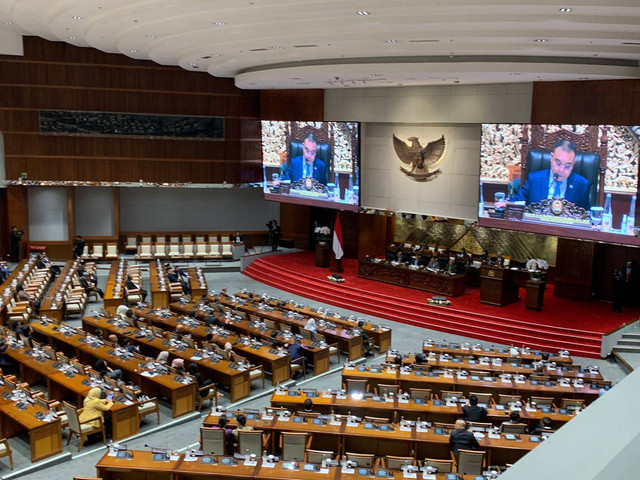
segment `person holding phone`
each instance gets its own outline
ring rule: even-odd
[[[88,421],[87,424],[95,427],[99,427],[101,422],[104,424],[104,412],[112,409],[114,404],[113,401],[113,393],[109,393],[108,397],[106,392],[96,386],[90,390],[83,403],[83,411],[78,418],[81,423]]]

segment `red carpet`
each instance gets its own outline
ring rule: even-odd
[[[526,311],[523,300],[502,308],[479,303],[479,289],[468,289],[463,296],[451,299],[452,305],[448,307],[427,306],[426,301],[434,294],[358,278],[356,260],[343,259],[345,284],[334,284],[325,278],[332,273],[329,269],[316,268],[314,252],[299,252],[262,258],[255,261],[243,273],[256,280],[289,292],[329,304],[409,324],[470,337],[489,342],[522,345],[553,351],[566,347],[575,356],[599,357],[602,334],[638,318],[636,313],[612,314],[610,303],[598,302],[585,303],[553,297],[553,285],[546,289],[543,312]]]

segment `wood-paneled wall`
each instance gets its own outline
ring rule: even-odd
[[[597,124],[638,125],[640,121],[640,80],[601,80],[597,81],[539,82],[534,83],[533,91],[531,124]]]
[[[26,171],[29,179],[62,180],[133,181],[171,182],[228,183],[259,181],[261,158],[259,131],[260,92],[236,89],[232,79],[215,78],[205,73],[188,72],[180,68],[163,66],[150,62],[133,60],[122,55],[108,54],[89,48],[80,48],[60,42],[51,42],[35,37],[24,37],[24,57],[0,56],[0,131],[4,133],[7,178],[14,179]],[[42,109],[77,110],[185,115],[225,116],[225,139],[221,141],[155,140],[150,139],[40,135],[38,127],[38,112]]]

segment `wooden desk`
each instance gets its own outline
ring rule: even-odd
[[[319,311],[319,309],[312,308],[306,305],[272,297],[265,300],[267,304],[273,307],[277,307],[311,317],[331,322],[344,328],[351,329],[357,326],[357,320],[350,320],[326,309]],[[381,354],[385,352],[391,347],[391,338],[392,332],[391,328],[381,325],[375,325],[367,321],[361,328],[367,335],[373,339]],[[251,298],[249,294],[241,293],[237,293],[233,296],[249,300]]]
[[[191,299],[199,299],[208,294],[208,285],[204,274],[201,267],[190,267],[186,269],[189,280],[189,284],[191,292]]]
[[[398,423],[403,418],[407,420],[422,420],[432,422],[454,423],[457,419],[462,417],[462,410],[463,404],[448,405],[444,402],[438,401],[417,402],[412,399],[402,401],[395,397],[391,402],[380,396],[366,396],[359,399],[346,395],[346,398],[339,398],[335,395],[325,395],[322,391],[314,394],[293,391],[284,393],[274,392],[271,398],[271,407],[284,407],[293,412],[301,411],[304,407],[304,401],[309,397],[313,402],[313,410],[325,414],[351,414],[362,417],[367,416],[390,419],[394,423]],[[545,416],[549,417],[558,426],[567,422],[576,416],[572,412],[562,413],[557,410],[545,411],[537,409],[521,409],[521,420],[533,428]],[[502,408],[495,405],[486,405],[489,413],[487,420],[497,426],[508,417],[511,411],[508,407]]]
[[[432,352],[440,354],[445,353],[452,355],[469,355],[478,358],[482,357],[495,358],[501,358],[505,360],[512,358],[516,358],[530,362],[542,359],[541,351],[531,350],[526,353],[519,352],[517,356],[511,356],[509,348],[482,347],[478,348],[471,347],[465,348],[458,344],[431,343],[426,341],[423,344],[423,352],[427,353]],[[549,361],[558,364],[569,365],[573,364],[572,358],[569,356],[564,357],[558,356],[550,356]]]
[[[241,320],[229,320],[224,318],[224,316],[216,312],[207,313],[199,309],[200,307],[192,303],[185,304],[173,303],[170,306],[172,310],[180,313],[187,314],[195,309],[196,313],[196,318],[204,318],[209,315],[214,315],[226,324],[226,329],[236,332],[242,335],[251,336],[262,339],[271,339],[274,330],[266,328],[258,328],[250,321],[245,319]],[[328,347],[322,348],[313,345],[313,341],[302,339],[303,354],[308,364],[312,364],[314,369],[314,375],[319,375],[328,371],[330,366],[329,351]],[[280,331],[275,331],[276,337],[280,342],[285,342],[286,340]],[[280,372],[275,378],[285,378],[285,372]],[[272,383],[277,383],[283,380],[274,380],[272,375]],[[288,376],[286,379],[290,379],[290,364]]]
[[[185,454],[177,454],[175,460],[163,461],[154,461],[150,451],[131,451],[133,459],[123,459],[110,456],[106,453],[96,465],[97,475],[104,480],[202,480],[214,478],[228,479],[233,478],[250,480],[254,479],[263,480],[279,480],[283,479],[292,480],[356,480],[366,478],[355,474],[343,473],[340,467],[329,467],[329,474],[304,471],[298,462],[298,469],[283,468],[283,463],[276,463],[272,468],[262,467],[261,458],[257,460],[257,466],[245,466],[243,461],[239,461],[236,465],[205,464],[200,457],[195,461],[185,461]],[[403,473],[399,471],[392,471],[393,480],[403,480]],[[446,476],[443,472],[434,476],[438,480],[445,480]],[[474,480],[474,475],[463,475],[462,480]]]
[[[503,373],[518,374],[527,375],[527,376],[536,374],[531,363],[518,365],[509,363],[509,359],[504,360],[501,365],[495,365],[491,363],[480,362],[478,359],[471,359],[464,357],[452,357],[448,360],[434,354],[427,357],[426,364],[434,369],[447,369],[477,371],[488,371],[494,374]],[[571,379],[582,378],[586,381],[596,383],[604,381],[604,379],[600,373],[593,374],[577,365],[559,365],[558,368],[545,368],[543,375],[547,375],[552,378],[567,378]],[[411,354],[409,355],[403,355],[403,365],[413,365],[415,361],[415,356]],[[386,362],[393,363],[395,356],[389,354],[386,358]]]
[[[125,284],[127,277],[128,264],[126,260],[121,259],[119,260],[112,260],[110,270],[104,290],[104,295],[103,299],[104,305],[104,309],[114,314],[117,308],[117,307],[123,304],[125,299]]]
[[[107,332],[115,334],[121,337],[126,337],[139,346],[143,354],[151,357],[156,358],[160,351],[169,350],[171,359],[177,357],[185,360],[185,364],[196,363],[204,378],[211,378],[214,382],[222,384],[229,389],[232,403],[250,395],[250,386],[249,371],[232,368],[233,363],[226,360],[217,360],[203,357],[201,349],[187,348],[180,350],[171,347],[169,340],[165,338],[151,337],[136,337],[136,329],[129,327],[119,327],[111,320],[105,318],[83,317],[83,325],[94,329],[98,327]],[[106,351],[99,354],[94,351],[93,355],[101,359],[105,354],[110,363],[114,363],[118,357],[110,357]],[[87,345],[81,351],[88,354],[93,349]]]
[[[553,397],[558,405],[563,398],[583,398],[587,404],[597,399],[599,395],[599,389],[594,389],[587,385],[581,388],[556,386],[549,386],[529,380],[521,383],[512,381],[504,382],[499,379],[495,381],[488,381],[481,377],[474,379],[472,375],[465,379],[454,376],[439,375],[429,372],[413,371],[407,374],[400,373],[395,369],[392,374],[386,370],[378,371],[371,370],[367,367],[349,368],[345,367],[342,372],[343,381],[348,378],[361,379],[367,379],[372,391],[380,384],[399,384],[403,391],[407,391],[411,388],[430,388],[435,395],[440,395],[442,391],[453,391],[462,392],[467,399],[471,392],[487,392],[497,396],[498,394],[520,395],[524,397],[535,396]]]
[[[464,294],[465,280],[466,274],[459,274],[451,275],[444,273],[437,273],[429,271],[423,268],[413,269],[403,265],[399,265],[395,266],[385,262],[359,261],[358,277],[431,292],[451,297],[455,297]]]
[[[67,277],[72,277],[77,271],[79,263],[75,261],[67,261],[54,282],[51,286],[46,296],[43,300],[40,309],[40,316],[45,316],[59,323],[63,321],[66,315],[66,311],[63,288]],[[59,293],[60,297],[56,298]]]
[[[7,325],[7,307],[16,293],[16,287],[11,285],[15,280],[17,284],[22,283],[23,279],[35,268],[35,257],[28,260],[21,260],[5,281],[0,286],[0,323],[3,325]]]
[[[300,417],[291,417],[287,420],[282,420],[275,414],[272,419],[265,419],[261,416],[255,419],[249,419],[246,423],[256,429],[271,433],[271,452],[278,445],[281,432],[306,432],[312,435],[311,449],[330,450],[342,456],[345,452],[358,453],[371,453],[377,456],[389,455],[411,457],[418,459],[429,458],[450,458],[449,448],[449,431],[438,435],[432,428],[425,432],[419,432],[414,428],[402,429],[392,424],[393,432],[368,428],[364,422],[353,426],[341,421],[333,423],[319,424],[313,423],[313,420]],[[487,451],[489,464],[493,461],[498,464],[513,463],[539,444],[530,440],[530,435],[521,435],[521,441],[509,441],[502,435],[498,438],[490,438],[488,435],[479,439],[480,449]],[[221,413],[211,413],[204,421],[205,426],[215,425]]]
[[[159,260],[149,262],[149,272],[150,290],[152,302],[153,305],[158,308],[165,308],[169,305],[170,297],[170,290],[168,281]]]
[[[519,288],[513,279],[514,275],[511,270],[504,268],[486,266],[482,266],[480,272],[480,302],[491,305],[502,306],[508,305],[519,301]]]
[[[292,327],[294,332],[298,332],[306,326],[309,319],[301,315],[290,317],[283,311],[276,308],[268,310],[262,309],[252,302],[246,301],[232,301],[228,299],[220,299],[219,302],[228,307],[278,323],[283,323]],[[346,351],[349,360],[354,360],[363,356],[363,340],[362,335],[356,335],[342,328],[337,327],[333,329],[318,326],[316,331],[326,337],[328,343],[337,343],[341,351]]]
[[[81,361],[93,365],[97,359],[103,359],[113,366],[122,369],[124,378],[132,381],[141,387],[144,392],[151,397],[161,395],[171,399],[173,418],[195,411],[196,382],[185,384],[175,381],[172,374],[158,375],[152,371],[139,366],[143,359],[135,356],[124,360],[120,357],[109,354],[113,347],[106,345],[96,347],[86,344],[83,336],[78,333],[71,335],[62,334],[59,327],[55,324],[43,325],[39,323],[31,323],[34,332],[34,336],[44,341],[58,350],[66,352],[68,356],[77,358]]]
[[[36,404],[31,404],[25,401],[26,409],[22,410],[16,406],[18,402],[0,396],[0,427],[2,437],[9,438],[27,432],[29,437],[31,459],[32,463],[62,452],[61,424],[60,419],[49,421],[40,420],[35,417],[36,413],[48,414],[48,410]],[[0,395],[10,392],[6,384],[0,387]]]
[[[270,348],[264,345],[257,349],[239,342],[240,337],[225,331],[214,334],[215,330],[209,327],[203,322],[193,319],[189,319],[189,323],[185,324],[179,315],[162,313],[153,308],[143,308],[133,307],[134,313],[145,320],[148,325],[155,325],[167,331],[175,331],[178,325],[182,325],[186,333],[191,334],[193,339],[199,342],[204,341],[208,334],[213,334],[212,341],[222,347],[228,342],[232,344],[235,352],[247,358],[253,365],[261,365],[265,371],[271,373],[273,385],[290,379],[291,375],[290,368],[290,358],[288,354],[282,356],[271,352]],[[189,325],[193,323],[198,325]]]

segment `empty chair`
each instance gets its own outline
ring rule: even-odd
[[[415,400],[416,399],[420,399],[425,401],[429,401],[430,400],[432,395],[432,389],[410,388],[410,397]]]
[[[337,342],[332,344],[328,344],[329,352],[329,358],[330,360],[331,356],[336,356],[337,358],[338,363],[340,363],[340,350]],[[317,333],[313,333],[313,341],[317,342],[321,342],[322,341],[326,343],[326,340],[324,335]]]
[[[364,416],[364,421],[379,424],[387,424],[391,423],[390,419],[389,418],[379,417],[368,416]]]
[[[476,432],[486,432],[492,429],[493,428],[493,424],[489,423],[479,422],[474,422],[469,421],[467,424],[470,430]]]
[[[220,237],[220,242],[223,243],[229,243],[230,241],[230,235],[226,234],[221,234]]]
[[[499,404],[502,405],[510,405],[515,403],[522,400],[520,395],[511,395],[499,394]]]
[[[208,239],[209,243],[219,243],[219,235],[216,233],[209,233],[208,235]]]
[[[584,405],[585,401],[582,399],[561,399],[561,407],[562,409],[573,410],[584,409]]]
[[[379,384],[376,388],[377,393],[382,396],[385,396],[389,394],[398,395],[400,386],[398,385],[393,385]]]
[[[173,235],[171,236],[170,237],[170,243],[180,244],[180,235]]]
[[[236,355],[235,358],[236,363],[242,364],[246,366],[249,370],[249,374],[250,382],[251,383],[256,380],[261,379],[262,383],[262,388],[265,389],[265,375],[264,370],[262,365],[252,365],[246,358]]]
[[[245,455],[255,454],[258,458],[262,454],[263,448],[268,442],[268,436],[263,442],[263,432],[258,430],[251,431],[245,430],[241,430],[237,432],[238,436],[238,453]]]
[[[118,255],[117,244],[115,243],[107,243],[106,248],[105,260],[111,260],[118,259]]]
[[[141,243],[140,246],[140,250],[138,254],[137,253],[136,258],[141,259],[149,259],[153,258],[153,256],[151,250],[151,244],[149,243]]]
[[[433,422],[433,427],[436,428],[440,428],[448,430],[452,430],[455,429],[456,425],[454,424],[445,423],[441,422]]]
[[[347,452],[345,455],[345,460],[355,461],[358,467],[363,467],[372,468],[375,462],[375,458],[373,454],[367,454],[351,453]]]
[[[330,451],[323,451],[306,449],[306,454],[305,463],[320,464],[324,460],[329,460],[334,458],[334,452]]]
[[[67,444],[68,446],[74,434],[75,435],[81,438],[78,447],[78,452],[80,452],[85,440],[87,436],[96,433],[102,433],[103,438],[103,442],[106,446],[106,438],[104,426],[102,418],[92,419],[87,420],[81,423],[78,417],[78,412],[76,408],[64,401],[62,405],[69,422],[69,434]],[[99,422],[98,426],[89,425],[88,422],[92,422],[97,420]]]
[[[232,244],[228,243],[221,243],[221,256],[224,258],[233,258],[233,255]]]
[[[209,253],[207,248],[207,244],[203,242],[199,243],[196,243],[196,252],[195,254],[197,258],[205,258],[209,257]]]
[[[486,451],[468,450],[459,449],[457,457],[454,457],[457,473],[468,475],[481,475],[485,462]]]
[[[550,379],[551,379],[549,375],[531,375],[529,378],[529,380],[533,381],[544,382],[550,381]]]
[[[312,436],[303,432],[282,432],[281,436],[280,445],[282,453],[282,460],[287,461],[303,461],[305,458],[305,452],[308,447],[310,447]]]
[[[306,363],[304,357],[302,357],[293,362],[291,362],[290,365],[291,379],[297,372],[301,372],[303,374],[303,378],[306,379]]]
[[[93,244],[92,253],[89,258],[95,259],[98,260],[102,260],[104,255],[104,247],[102,243],[96,243],[98,244]]]
[[[463,392],[451,391],[441,391],[440,396],[441,400],[446,402],[459,400],[464,398],[464,394]]]
[[[454,460],[445,460],[425,458],[423,462],[423,467],[432,467],[436,468],[438,473],[449,473],[453,472],[454,468]]]
[[[181,256],[180,248],[180,244],[178,243],[170,243],[168,247],[167,257],[172,258],[177,258]]]
[[[4,439],[0,439],[0,458],[3,457],[8,456],[10,461],[10,467],[12,471],[14,468],[12,453],[11,449],[6,438],[2,438]]]
[[[308,340],[313,341],[312,334],[314,333],[309,330],[302,328],[301,327],[300,332],[301,335],[304,339]]]
[[[535,403],[536,407],[539,408],[554,408],[554,398],[552,397],[538,397],[532,396],[530,399],[530,403]]]
[[[284,332],[291,332],[291,326],[288,326],[290,325],[284,323],[280,323],[280,330]]]
[[[137,399],[137,392],[131,387],[123,384],[121,387],[123,393],[132,401],[138,403],[138,413],[141,419],[148,415],[156,413],[157,419],[158,425],[160,421],[160,413],[157,398],[152,398],[139,402]],[[105,377],[105,381],[108,379]]]
[[[137,240],[136,236],[127,236],[126,238],[125,251],[127,253],[136,253],[138,249]]]
[[[220,249],[220,244],[216,242],[211,242],[208,244],[209,248],[209,253],[211,258],[220,258],[222,257]]]
[[[141,243],[151,244],[152,242],[152,238],[150,235],[146,235],[141,237]]]
[[[167,247],[163,237],[161,241],[157,241],[155,245],[154,258],[165,258],[167,254],[166,253],[166,249]]]
[[[356,393],[363,394],[367,392],[369,388],[367,379],[356,379],[346,378],[346,390],[348,394],[352,394]]]
[[[386,469],[393,470],[401,470],[403,466],[410,465],[414,465],[415,461],[413,457],[403,457],[386,455],[383,459],[384,464]]]
[[[195,253],[194,252],[194,244],[192,243],[186,243],[183,245],[183,249],[182,258],[194,258]]]
[[[264,318],[264,323],[267,328],[273,330],[277,329],[275,328],[277,327],[275,322],[271,320],[265,319]]]
[[[526,432],[526,424],[522,423],[511,424],[509,423],[503,423],[501,427],[502,433],[518,434],[522,434]]]
[[[201,448],[205,455],[224,455],[226,452],[226,433],[224,428],[214,428],[200,427],[200,440]]]
[[[196,243],[205,243],[205,235],[201,234],[202,235],[196,235],[195,239]]]

